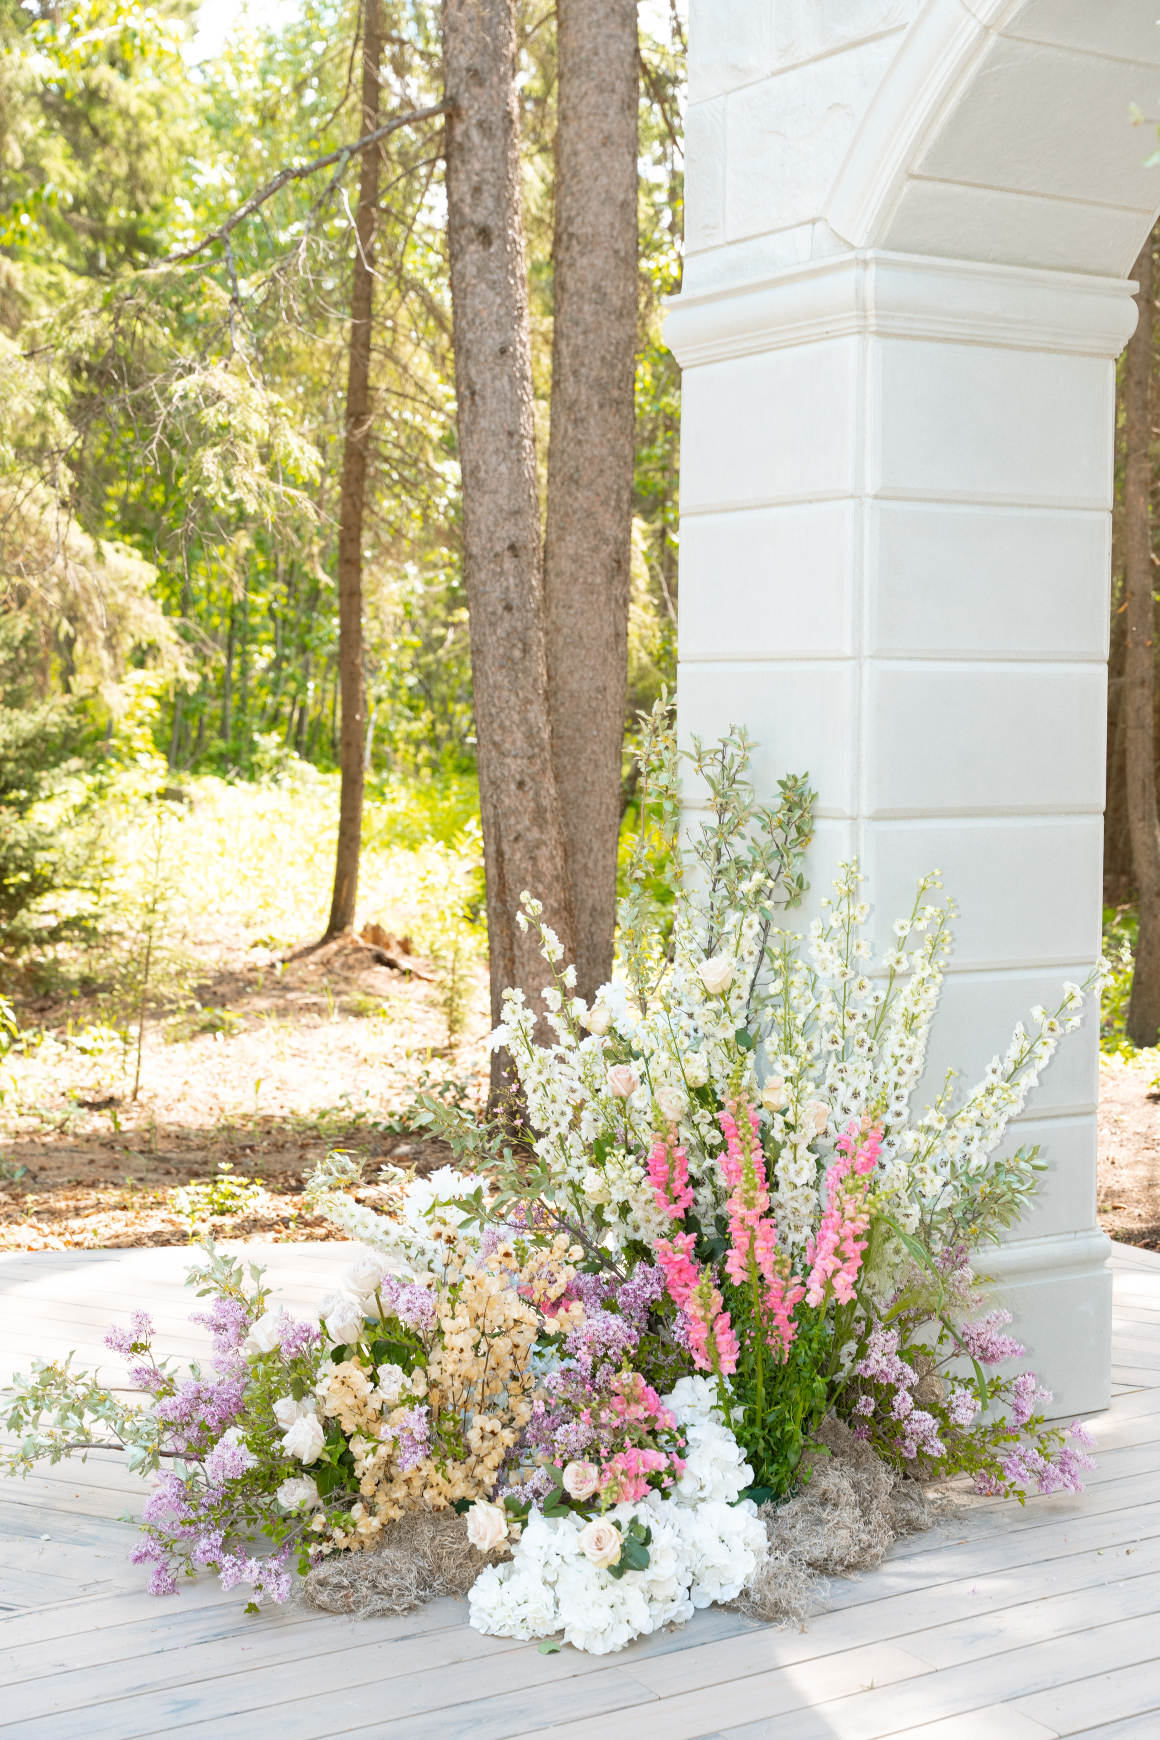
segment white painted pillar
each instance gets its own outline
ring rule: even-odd
[[[809,870],[816,898],[837,859],[857,853],[868,873],[877,953],[891,946],[890,924],[909,904],[917,875],[937,865],[961,910],[952,971],[944,987],[920,1107],[953,1065],[969,1087],[1034,1004],[1055,1002],[1062,979],[1080,979],[1099,950],[1114,369],[1136,315],[1123,279],[840,246],[823,257],[754,277],[747,248],[731,280],[727,248],[669,311],[665,334],[684,371],[679,712],[683,737],[744,723],[761,744],[754,776],[765,794],[785,771],[808,771],[821,803]],[[1110,1278],[1094,1208],[1098,1030],[1093,1015],[1066,1039],[1005,1147],[1038,1141],[1050,1169],[1037,1206],[986,1264],[1061,1415],[1106,1407],[1110,1394]]]

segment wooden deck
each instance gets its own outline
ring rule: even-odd
[[[831,1585],[831,1608],[803,1633],[752,1626],[718,1609],[603,1659],[481,1637],[466,1626],[466,1604],[443,1600],[405,1618],[360,1623],[294,1609],[243,1617],[238,1591],[224,1596],[208,1574],[167,1600],[144,1593],[145,1573],[127,1563],[134,1531],[120,1516],[141,1503],[142,1489],[109,1455],[4,1485],[0,1515],[0,1730],[7,1740],[208,1740],[317,1740],[340,1735],[382,1740],[624,1740],[1045,1740],[1059,1735],[1160,1740],[1160,1257],[1119,1247],[1116,1254],[1116,1400],[1095,1422],[1099,1466],[1084,1497],[973,1506],[964,1521],[901,1544],[877,1572]],[[183,1321],[195,1303],[180,1285],[185,1251],[18,1254],[0,1260],[0,1379],[50,1349],[110,1363],[100,1341],[107,1322],[149,1304],[165,1341],[184,1353],[205,1352],[205,1341]],[[260,1248],[288,1304],[316,1299],[348,1253],[331,1245]]]

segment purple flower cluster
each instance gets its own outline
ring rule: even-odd
[[[187,1379],[178,1384],[173,1394],[160,1398],[155,1408],[157,1418],[170,1427],[171,1447],[182,1453],[197,1454],[204,1451],[237,1421],[242,1409],[248,1377],[245,1368],[228,1372],[213,1379]]]
[[[646,1326],[650,1306],[663,1295],[665,1284],[664,1270],[657,1266],[641,1264],[626,1282],[604,1274],[577,1273],[570,1282],[571,1293],[584,1304],[585,1320],[568,1332],[565,1349],[580,1375],[600,1389],[627,1363],[628,1357],[635,1349]]]
[[[254,1466],[256,1458],[243,1445],[222,1439],[210,1451],[204,1461],[205,1476],[214,1486],[221,1486],[224,1482],[239,1478]]]
[[[117,1325],[111,1325],[104,1338],[105,1345],[126,1359],[135,1352],[139,1352],[152,1341],[155,1331],[150,1314],[141,1310],[133,1310],[130,1315],[130,1326],[129,1330]]]
[[[382,1429],[382,1437],[392,1439],[397,1446],[396,1462],[400,1472],[407,1473],[419,1465],[430,1454],[430,1438],[431,1428],[428,1407],[424,1404],[417,1404],[403,1410],[398,1420]]]
[[[428,1333],[434,1325],[436,1310],[435,1300],[430,1290],[421,1283],[405,1283],[392,1274],[384,1274],[381,1286],[381,1294],[384,1310],[395,1315],[400,1321],[420,1334]]]
[[[207,1312],[190,1313],[189,1321],[209,1329],[213,1334],[215,1352],[219,1354],[233,1353],[239,1349],[248,1331],[253,1314],[244,1302],[225,1295],[218,1295]]]
[[[1007,1496],[1034,1488],[1045,1495],[1063,1491],[1077,1495],[1084,1490],[1082,1474],[1093,1470],[1095,1465],[1091,1457],[1075,1446],[1094,1447],[1094,1441],[1077,1419],[1066,1434],[1074,1441],[1074,1445],[1064,1444],[1054,1456],[1046,1451],[1027,1444],[1014,1445],[1001,1459],[1002,1478],[986,1471],[980,1472],[975,1481],[975,1491],[984,1496]]]
[[[1011,1313],[998,1307],[974,1323],[965,1324],[958,1332],[958,1339],[968,1355],[983,1365],[998,1365],[1010,1359],[1021,1357],[1025,1351],[1024,1347],[1012,1338],[1000,1333],[1002,1326],[1012,1321]]]
[[[914,1460],[919,1453],[936,1459],[944,1454],[937,1421],[928,1411],[916,1406],[911,1392],[919,1383],[918,1372],[898,1355],[898,1331],[879,1328],[871,1332],[865,1356],[854,1369],[856,1375],[894,1393],[882,1400],[889,1404],[885,1418],[879,1410],[879,1402],[867,1394],[860,1398],[855,1411],[863,1417],[854,1429],[855,1436],[867,1440],[872,1434],[868,1419],[877,1413],[879,1432],[906,1460]]]
[[[280,1339],[280,1347],[283,1357],[290,1362],[311,1351],[321,1341],[321,1335],[317,1326],[305,1320],[298,1320],[287,1316],[283,1322]]]

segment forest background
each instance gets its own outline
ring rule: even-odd
[[[37,1215],[33,1185],[85,1177],[99,1136],[111,1178],[140,1174],[132,1132],[149,1122],[151,1162],[195,1179],[212,1179],[223,1209],[233,1202],[225,1173],[246,1169],[243,1126],[260,1155],[289,1118],[329,1136],[377,1127],[397,1148],[415,1134],[404,1108],[418,1080],[464,1096],[480,1078],[485,944],[440,120],[394,132],[382,147],[363,559],[366,801],[359,924],[369,948],[295,957],[323,928],[333,861],[340,729],[336,569],[353,237],[353,178],[324,200],[325,175],[288,185],[196,268],[161,264],[209,234],[281,168],[319,158],[359,136],[358,0],[298,0],[270,24],[239,10],[219,52],[198,47],[196,5],[0,0],[0,960],[7,1055],[1,1112],[13,1141],[2,1161],[26,1231]],[[635,825],[635,718],[675,675],[680,374],[661,339],[661,298],[681,287],[684,28],[675,0],[640,11],[639,275],[634,502],[623,786],[625,829]],[[538,464],[545,493],[551,377],[557,65],[554,7],[520,0],[518,89]],[[1135,890],[1125,796],[1124,409],[1121,389],[1111,625],[1105,919],[1111,942],[1135,938]],[[419,0],[386,1],[383,113],[434,107],[443,95],[439,8]],[[1104,1049],[1136,1060],[1125,1026],[1131,977],[1125,968],[1108,996]],[[282,1028],[324,1030],[307,1063]],[[67,1153],[59,1166],[28,1146],[51,1138]],[[1149,423],[1151,488],[1160,464]]]

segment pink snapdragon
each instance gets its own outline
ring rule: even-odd
[[[694,1200],[693,1191],[689,1184],[686,1149],[676,1141],[675,1129],[667,1138],[654,1136],[647,1163],[649,1179],[653,1187],[658,1209],[674,1220],[681,1219]]]
[[[722,1309],[724,1300],[714,1284],[711,1268],[697,1264],[691,1257],[695,1239],[692,1233],[676,1234],[672,1241],[659,1240],[655,1248],[658,1261],[664,1270],[669,1293],[684,1315],[688,1346],[695,1364],[699,1369],[728,1374],[735,1372],[739,1351],[737,1339],[731,1327],[730,1315]]]
[[[877,1165],[882,1139],[881,1127],[876,1126],[863,1133],[860,1123],[853,1120],[837,1143],[841,1156],[827,1171],[827,1207],[815,1238],[807,1239],[806,1254],[811,1267],[804,1296],[811,1307],[820,1307],[831,1293],[840,1305],[850,1303],[855,1295],[855,1283],[868,1242],[870,1178]]]
[[[653,1449],[630,1446],[616,1454],[600,1468],[599,1483],[602,1506],[639,1501],[649,1491],[649,1476],[655,1474],[669,1474],[669,1485],[673,1476],[679,1476],[685,1469],[681,1457]]]
[[[767,1336],[781,1346],[782,1358],[786,1359],[798,1329],[792,1313],[806,1293],[786,1254],[778,1248],[777,1222],[768,1214],[770,1201],[756,1111],[742,1103],[734,1102],[719,1114],[719,1123],[727,1143],[718,1161],[729,1192],[727,1203],[731,1248],[725,1260],[726,1272],[737,1287],[750,1283],[759,1289],[762,1315]]]

